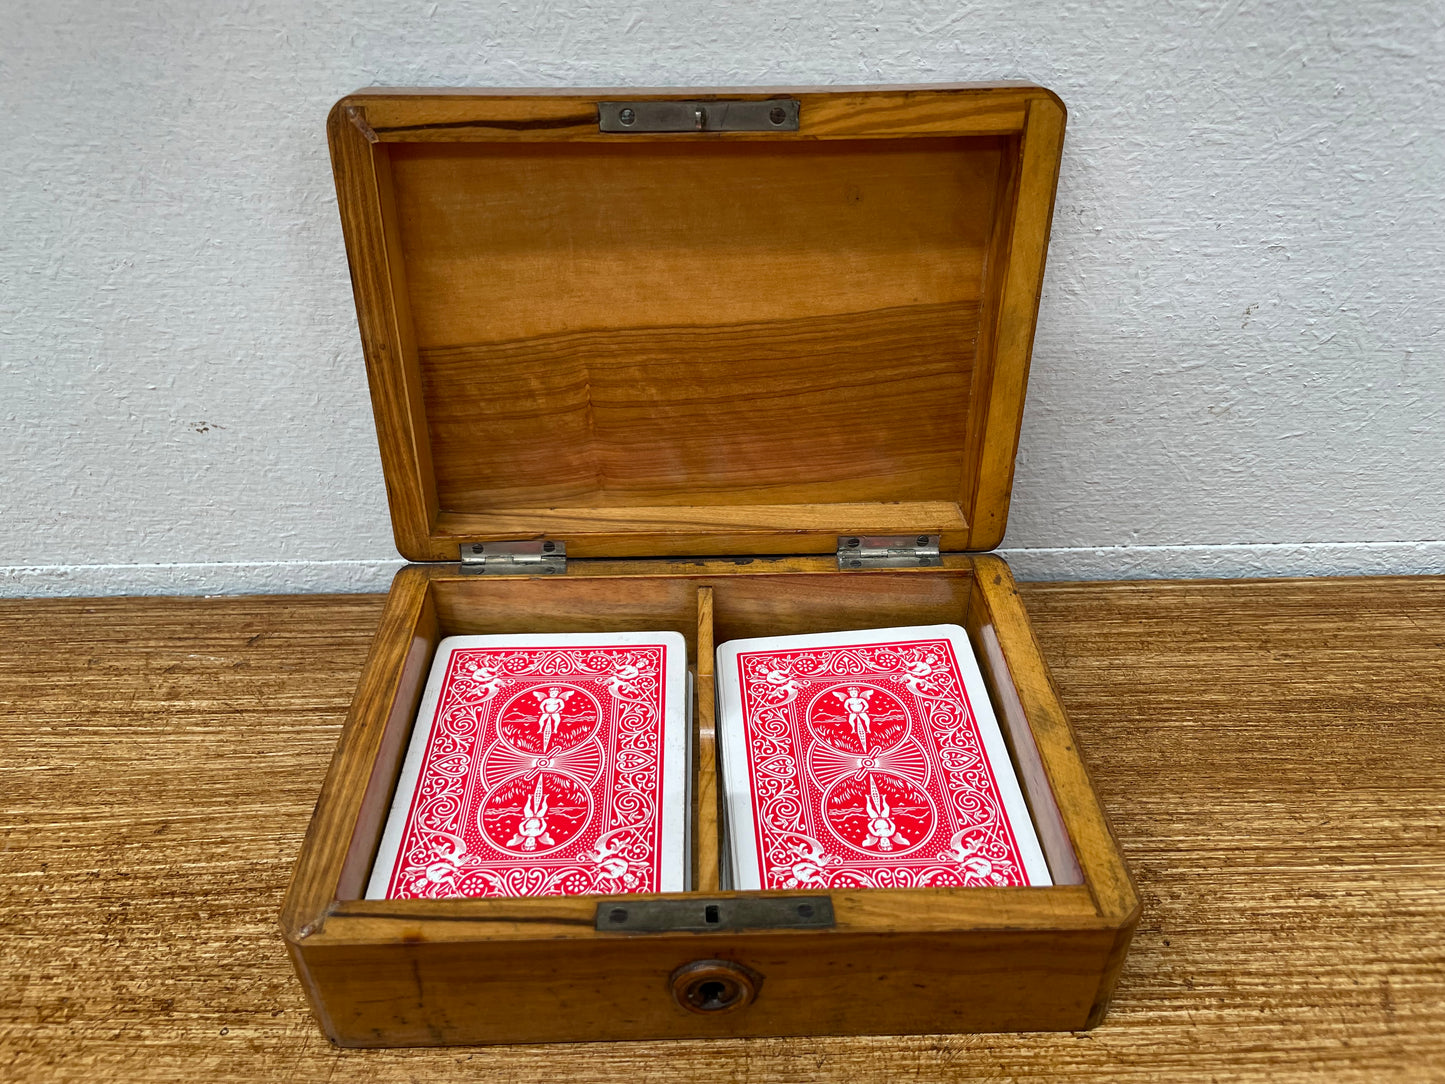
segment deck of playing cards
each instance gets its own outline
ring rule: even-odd
[[[369,899],[606,894],[684,890],[689,760],[686,648],[680,633],[652,633],[455,636],[439,644],[366,894]]]
[[[730,641],[717,648],[718,738],[733,884],[737,889],[1049,885],[1050,876],[965,630],[955,624]]]

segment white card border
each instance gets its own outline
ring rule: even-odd
[[[449,636],[438,643],[380,842],[367,885],[364,899],[385,899],[405,829],[406,818],[436,720],[436,709],[454,651],[481,648],[511,648],[613,646],[660,646],[664,648],[664,707],[659,892],[685,892],[687,812],[686,803],[687,749],[686,718],[686,640],[680,632],[664,631],[636,633],[577,633],[469,635]]]
[[[747,784],[747,749],[742,724],[741,690],[737,678],[737,655],[748,652],[873,644],[924,639],[946,639],[952,644],[966,692],[1018,849],[1030,887],[1052,886],[1053,882],[1031,816],[981,674],[974,649],[966,631],[955,623],[731,640],[717,647],[715,668],[720,704],[717,724],[718,746],[722,754],[722,784],[728,812],[735,889],[762,890],[750,793]]]

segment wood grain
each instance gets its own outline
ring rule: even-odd
[[[367,88],[346,99],[364,111],[372,137],[384,142],[437,142],[478,141],[520,143],[564,139],[599,143],[616,142],[617,136],[598,133],[596,103],[600,100],[759,99],[784,95],[798,98],[806,125],[797,133],[704,133],[704,138],[721,143],[744,143],[761,139],[800,141],[821,137],[947,136],[962,130],[1005,135],[1023,127],[1030,103],[1038,98],[1041,89],[1025,83],[976,83],[917,86],[686,88],[525,89],[432,88]],[[661,143],[671,138],[665,135],[629,135],[630,141]]]
[[[399,549],[412,561],[454,560],[461,541],[543,536],[564,539],[572,556],[831,552],[840,533],[943,532],[949,549],[984,549],[1002,532],[1062,138],[1063,106],[1042,87],[1005,86],[808,90],[800,133],[598,135],[595,94],[360,92],[338,102],[330,124],[337,188]]]
[[[343,102],[333,108],[328,118],[327,130],[343,232],[345,236],[359,330],[361,336],[395,539],[402,553],[424,549],[438,508],[430,445],[416,436],[425,431],[425,413],[404,269],[397,240],[388,154],[376,148],[361,112]]]
[[[713,620],[713,589],[709,587],[697,588],[697,640],[693,657],[695,668],[695,750],[692,830],[693,836],[693,889],[700,893],[716,892],[719,886],[721,842],[719,816],[715,718],[715,644]]]
[[[462,514],[536,507],[575,509],[618,506],[677,506],[829,503],[845,488],[850,502],[957,502],[972,347],[978,333],[976,304],[962,302],[740,324],[656,326],[548,334],[522,340],[423,349],[422,360],[440,509]],[[731,307],[698,300],[699,310],[726,313]],[[478,437],[478,418],[486,418],[485,438]]]
[[[967,550],[991,550],[1000,544],[1005,533],[1016,454],[1062,152],[1066,114],[1062,101],[1051,95],[1029,102],[1027,127],[1021,143],[1017,187],[1013,202],[1002,209],[1011,217],[999,243],[996,266],[998,298],[990,342],[988,407],[979,406],[979,425],[983,428],[978,477],[965,487],[965,503],[972,530]]]
[[[1002,560],[949,554],[939,567],[841,574],[833,559],[573,561],[566,576],[476,577],[448,565],[411,566],[399,572],[283,907],[283,928],[296,969],[328,1036],[348,1047],[683,1037],[1070,1029],[1103,1014],[1139,912],[1136,895],[1094,795]],[[825,930],[621,935],[592,927],[595,900],[547,898],[368,902],[355,899],[398,763],[401,740],[389,737],[415,712],[423,651],[438,637],[478,628],[531,634],[611,621],[616,629],[682,629],[698,647],[710,643],[721,611],[736,636],[965,619],[974,610],[997,629],[1006,669],[994,681],[1016,686],[1028,720],[1041,720],[1033,739],[1043,770],[1031,782],[1057,792],[1057,807],[1081,860],[1083,888],[971,888],[831,894],[836,924]],[[677,968],[706,957],[739,961],[761,976],[766,987],[744,1012],[701,1016],[676,1005],[666,980]],[[945,972],[920,970],[920,960],[936,955],[953,961]],[[876,993],[876,1001],[854,996],[860,982]],[[713,817],[700,817],[699,831],[715,832]]]
[[[343,1079],[371,1082],[424,1080],[915,1079],[1314,1081],[1439,1080],[1445,1033],[1445,579],[1020,586],[1034,627],[1146,904],[1109,1018],[1088,1034],[671,1042],[443,1050],[343,1051],[328,1045],[307,1013],[273,920],[382,607],[380,598],[161,599],[0,602],[0,809],[0,1078],[17,1081]]]

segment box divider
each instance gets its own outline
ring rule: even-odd
[[[697,613],[698,619],[695,692],[695,747],[697,751],[693,818],[695,870],[692,883],[694,891],[713,894],[719,890],[719,852],[717,767],[715,731],[715,695],[713,605],[713,587],[700,585],[697,590]]]

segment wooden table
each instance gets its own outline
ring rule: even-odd
[[[0,1080],[620,1080],[981,1079],[1114,1080],[1445,1080],[1445,578],[1268,582],[1024,585],[1024,596],[1143,895],[1145,912],[1109,1018],[1092,1033],[732,1041],[386,1051],[338,1051],[319,1034],[293,978],[274,923],[281,896],[381,607],[380,597],[60,600],[0,603]]]

